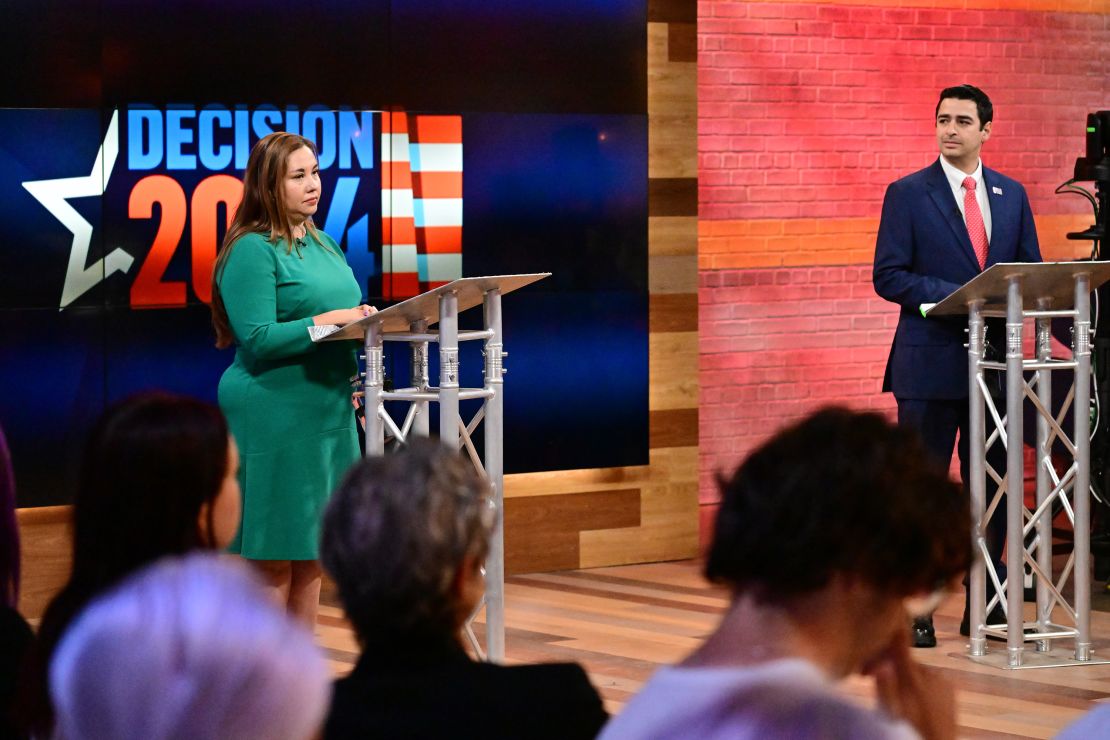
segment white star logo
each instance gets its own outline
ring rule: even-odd
[[[59,308],[63,309],[84,293],[115,272],[128,272],[135,258],[120,248],[113,249],[106,257],[86,266],[93,228],[67,201],[71,198],[103,195],[107,186],[119,151],[118,130],[118,109],[113,114],[104,139],[88,176],[23,182],[22,186],[74,235]]]

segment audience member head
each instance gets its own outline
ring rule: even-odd
[[[15,610],[18,601],[20,578],[20,542],[16,512],[14,473],[10,454],[2,428],[0,428],[0,607],[6,606]]]
[[[238,525],[240,502],[237,478],[238,454],[221,412],[213,405],[190,398],[160,393],[147,393],[133,396],[108,408],[94,427],[86,444],[74,506],[73,580],[91,580],[103,585],[165,555],[180,554],[199,548],[217,549],[228,545]]]
[[[51,729],[51,711],[47,689],[47,675],[51,654],[70,622],[90,600],[136,570],[168,555],[180,555],[195,549],[220,549],[230,541],[238,526],[241,502],[237,477],[238,453],[221,412],[210,404],[184,397],[158,393],[143,393],[114,404],[103,413],[87,438],[73,509],[73,561],[69,580],[47,607],[24,682],[23,721],[34,734],[46,735]]]
[[[330,697],[330,671],[308,632],[273,605],[241,564],[210,555],[194,554],[186,557],[165,559],[137,573],[90,604],[69,629],[55,652],[50,671],[50,693],[56,709],[57,736],[69,740],[105,737],[140,740],[255,738],[305,740],[319,731]]]
[[[764,603],[781,603],[820,591],[837,577],[866,585],[883,595],[901,598],[934,591],[965,571],[971,559],[969,506],[959,486],[951,481],[943,468],[934,464],[914,431],[892,424],[879,415],[829,407],[785,429],[754,451],[730,478],[719,479],[722,499],[706,567],[707,577]]]
[[[489,486],[466,460],[433,440],[416,440],[395,454],[362,460],[347,474],[324,514],[321,550],[321,562],[336,582],[348,616],[363,643],[440,637],[456,639],[460,627],[479,600],[483,590],[481,567],[487,553],[495,516],[489,497]]]

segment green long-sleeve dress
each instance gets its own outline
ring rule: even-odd
[[[350,396],[349,378],[356,372],[355,346],[351,342],[311,343],[307,330],[316,314],[357,305],[362,294],[340,248],[331,237],[319,231],[319,241],[308,234],[303,247],[288,248],[286,240],[270,243],[266,234],[247,234],[236,241],[217,280],[236,343],[235,359],[219,381],[218,400],[241,452],[240,482],[243,498],[241,530],[228,549],[247,558],[271,560],[309,560],[318,558],[319,523],[325,503],[347,469],[359,458],[359,448]]]

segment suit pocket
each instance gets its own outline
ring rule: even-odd
[[[965,340],[964,327],[963,321],[928,319],[917,317],[903,317],[896,331],[896,342],[903,345],[916,346],[932,346],[949,345],[955,343],[963,344]]]

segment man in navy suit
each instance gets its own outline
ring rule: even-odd
[[[1034,222],[1025,190],[1019,183],[982,165],[979,152],[991,133],[993,106],[985,93],[969,84],[941,90],[935,113],[939,158],[931,166],[893,182],[886,191],[876,245],[872,281],[879,296],[900,306],[900,315],[885,374],[883,390],[895,393],[899,423],[919,429],[929,450],[947,465],[959,432],[958,454],[965,490],[968,484],[969,452],[968,361],[964,317],[925,317],[923,308],[937,303],[992,264],[1003,262],[1041,262]],[[919,648],[936,645],[931,616],[914,619],[913,644]],[[994,561],[999,562],[1005,535],[1004,517],[995,515],[987,541]],[[988,461],[1001,474],[1005,466],[1000,443],[992,446]],[[988,325],[987,341],[1001,348],[1004,344],[999,326]],[[961,632],[968,635],[966,607]]]

